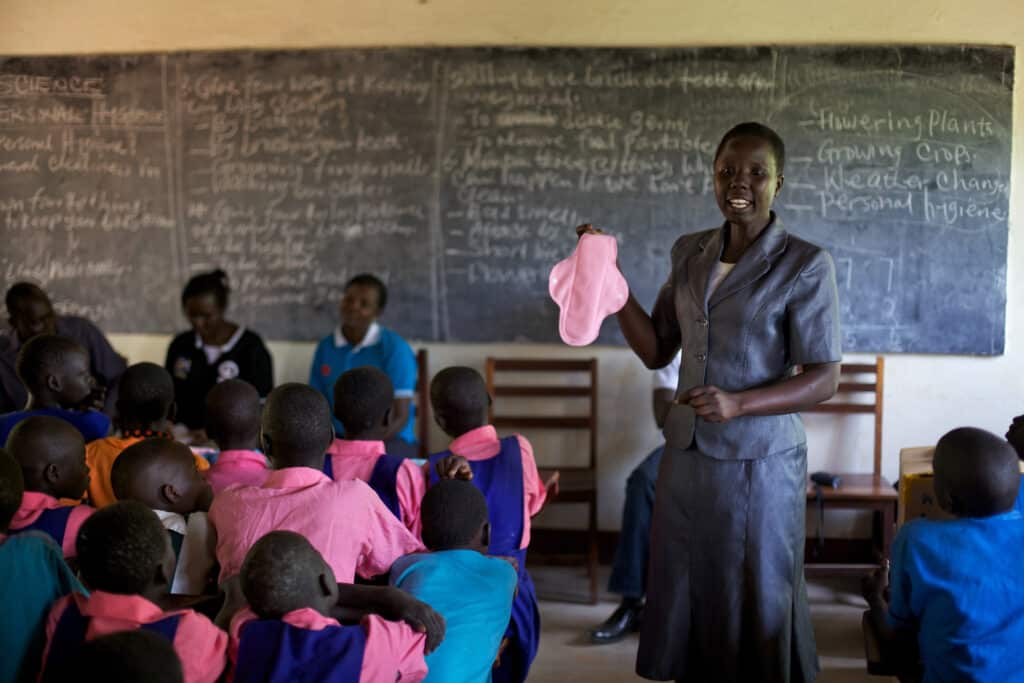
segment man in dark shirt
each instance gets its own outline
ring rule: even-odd
[[[74,316],[61,316],[56,314],[48,296],[39,286],[21,281],[13,286],[6,292],[5,301],[10,327],[0,332],[0,414],[23,409],[27,400],[27,392],[15,373],[15,362],[19,350],[26,341],[40,334],[56,334],[70,338],[87,350],[90,360],[90,368],[97,385],[97,396],[105,396],[105,412],[111,413],[114,408],[116,381],[126,367],[126,360],[113,349],[103,333],[89,320]]]

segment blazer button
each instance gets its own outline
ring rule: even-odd
[[[703,363],[706,359],[707,358],[706,354],[702,353],[696,353],[695,357],[697,361]]]

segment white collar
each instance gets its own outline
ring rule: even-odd
[[[187,519],[181,514],[169,511],[157,510],[153,510],[161,522],[165,530],[172,531],[185,536],[187,529]]]
[[[219,348],[222,353],[227,353],[238,343],[245,331],[245,326],[239,326],[235,333],[232,336],[225,344],[219,347],[208,347],[211,348]],[[197,333],[195,333],[195,348],[200,349],[208,346],[202,341],[201,336]]]
[[[369,327],[366,334],[361,342],[353,347],[352,351],[357,352],[364,348],[376,345],[381,342],[381,327],[375,320]],[[341,348],[349,345],[349,341],[345,338],[339,325],[334,332],[334,344],[336,348]]]

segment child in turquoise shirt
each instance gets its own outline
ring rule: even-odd
[[[469,481],[444,480],[432,487],[424,497],[421,510],[424,543],[431,553],[409,555],[395,562],[391,571],[391,583],[430,605],[444,617],[446,624],[446,637],[437,649],[426,657],[429,672],[425,681],[479,683],[491,682],[491,671],[499,652],[510,617],[517,580],[516,570],[508,560],[485,556],[489,541],[488,508],[483,494]]]

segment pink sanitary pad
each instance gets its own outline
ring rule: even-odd
[[[586,346],[597,338],[603,318],[621,310],[628,300],[629,286],[616,266],[617,246],[615,238],[607,235],[584,234],[580,239],[573,254],[553,267],[549,276],[549,291],[551,298],[560,306],[559,335],[565,343],[575,346]]]

